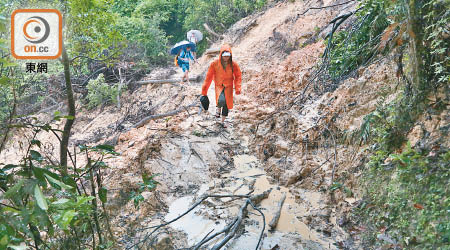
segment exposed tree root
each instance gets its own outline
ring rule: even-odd
[[[133,126],[133,128],[138,128],[142,126],[151,120],[160,119],[165,117],[177,115],[179,113],[183,111],[187,111],[190,108],[199,106],[199,102],[196,100],[195,102],[191,103],[191,104],[172,111],[167,113],[155,115],[151,115],[144,118]]]
[[[236,233],[242,222],[245,218],[247,214],[247,208],[249,204],[262,215],[263,219],[263,226],[258,243],[255,249],[258,249],[260,242],[261,242],[265,226],[265,217],[263,213],[257,208],[255,204],[259,204],[262,200],[267,198],[272,190],[270,189],[262,193],[253,196],[247,195],[232,195],[226,194],[222,195],[206,194],[200,197],[200,199],[196,202],[186,211],[180,215],[173,219],[165,223],[155,226],[143,228],[138,231],[142,231],[153,228],[153,230],[145,235],[143,239],[128,247],[125,249],[133,249],[134,247],[138,247],[149,239],[157,230],[174,222],[181,218],[190,212],[194,209],[204,201],[209,198],[246,198],[245,203],[241,207],[239,212],[236,218],[228,225],[222,230],[210,236],[207,236],[212,233],[210,232],[198,243],[192,249],[198,249],[207,242],[223,233],[227,233],[225,237],[218,243],[212,248],[217,250],[223,247]]]

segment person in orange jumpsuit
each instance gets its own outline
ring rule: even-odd
[[[219,59],[214,60],[210,65],[204,82],[202,88],[202,95],[206,96],[212,81],[214,79],[215,87],[215,93],[217,108],[216,118],[219,118],[222,113],[222,118],[221,120],[224,127],[227,127],[225,123],[225,119],[228,115],[229,110],[233,108],[233,87],[237,96],[241,94],[241,86],[242,76],[241,71],[237,63],[232,60],[232,54],[231,47],[225,43],[220,50]]]

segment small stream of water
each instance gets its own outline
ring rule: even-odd
[[[249,155],[236,155],[234,159],[235,168],[229,173],[218,178],[212,179],[210,183],[203,184],[195,197],[191,196],[182,197],[174,201],[169,207],[169,212],[164,219],[169,221],[187,210],[194,203],[194,199],[205,193],[224,194],[247,194],[249,190],[249,183],[255,180],[253,194],[258,194],[272,188],[269,198],[262,200],[259,206],[265,216],[266,226],[261,249],[333,249],[333,245],[317,232],[309,229],[301,220],[307,211],[313,207],[319,207],[321,200],[321,193],[302,190],[302,200],[308,200],[307,204],[297,203],[294,197],[286,187],[271,184],[263,169],[259,168],[256,157]],[[216,207],[202,204],[179,220],[171,224],[172,228],[185,232],[190,246],[194,245],[211,231],[216,232],[224,228],[229,220],[238,214],[239,208],[243,204],[242,200],[233,201],[233,205],[221,207],[219,206],[232,198],[226,198],[219,201],[211,199],[211,203],[217,203]],[[258,241],[263,223],[260,214],[249,206],[248,208],[249,214],[244,223],[245,228],[243,233],[237,238],[231,240],[227,249],[239,250],[246,249],[254,249]],[[267,224],[271,221],[277,210],[278,204],[284,193],[286,197],[275,232],[269,232]],[[210,246],[216,242],[212,241]]]

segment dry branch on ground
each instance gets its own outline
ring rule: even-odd
[[[138,128],[142,126],[146,123],[151,120],[159,119],[167,117],[176,115],[181,112],[183,111],[187,111],[190,108],[194,107],[198,107],[199,105],[198,101],[196,101],[192,103],[191,104],[172,111],[167,113],[155,115],[151,115],[144,118],[133,126],[133,128]]]
[[[173,83],[179,83],[180,81],[180,79],[153,79],[151,80],[145,80],[136,82],[136,84],[141,85],[152,84],[156,84]],[[200,81],[200,75],[195,77],[191,77],[190,76],[189,81],[193,81],[196,82]]]

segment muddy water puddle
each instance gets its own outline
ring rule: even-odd
[[[302,190],[301,202],[296,202],[294,197],[286,187],[281,187],[275,184],[271,184],[263,169],[258,168],[258,160],[252,155],[238,155],[234,157],[234,168],[231,172],[202,185],[195,197],[183,197],[176,200],[169,206],[169,213],[166,217],[166,221],[174,218],[188,209],[200,195],[205,193],[218,194],[248,194],[253,187],[253,194],[258,194],[270,189],[272,190],[268,198],[261,201],[259,208],[264,213],[266,224],[262,241],[262,249],[272,249],[278,247],[282,249],[333,249],[332,242],[314,230],[310,230],[308,226],[302,222],[302,217],[311,209],[318,209],[321,204],[321,193]],[[224,228],[227,222],[237,215],[243,200],[233,200],[229,198],[219,200],[211,198],[179,220],[171,224],[172,228],[185,232],[190,246],[194,245],[210,232],[217,232]],[[258,241],[263,225],[263,220],[259,213],[249,206],[248,215],[244,223],[244,230],[239,236],[231,241],[226,249],[240,250],[245,249],[254,249]],[[278,223],[274,231],[270,232],[267,224],[271,221],[278,209],[278,204],[283,195],[287,195],[282,207]],[[212,241],[209,247],[216,242]]]
[[[185,232],[188,238],[187,239],[189,245],[194,245],[202,239],[204,235],[212,230],[216,231],[220,231],[225,225],[225,221],[214,221],[206,218],[198,214],[199,210],[203,208],[201,206],[196,208],[186,215],[171,224],[172,228]],[[164,220],[169,221],[175,218],[179,215],[187,211],[193,202],[193,197],[183,197],[174,201],[169,208],[169,212],[166,216]]]

